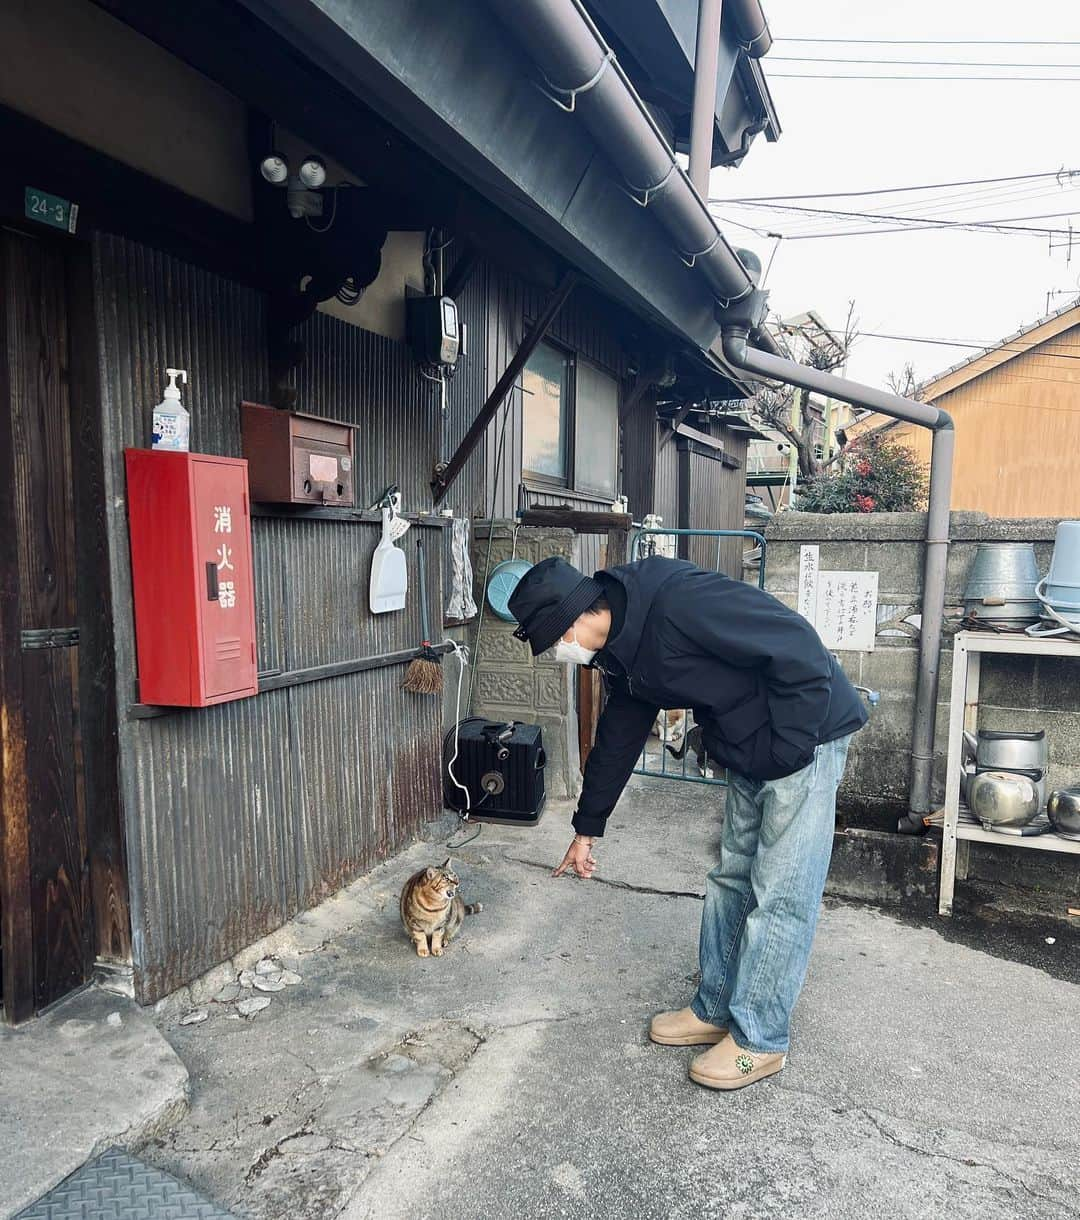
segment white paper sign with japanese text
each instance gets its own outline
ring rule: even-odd
[[[819,546],[805,545],[800,548],[797,606],[799,612],[816,627],[826,647],[832,651],[873,651],[876,635],[878,572],[824,571],[820,568]]]
[[[816,623],[816,606],[819,564],[819,547],[815,545],[802,545],[800,551],[797,610],[812,623]]]
[[[838,651],[874,651],[877,612],[878,572],[823,571],[818,573],[818,583],[815,625],[826,648]]]

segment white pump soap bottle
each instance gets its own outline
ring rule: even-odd
[[[176,383],[179,377],[186,385],[188,378],[187,371],[182,369],[166,368],[167,382],[163,400],[153,409],[152,449],[187,453],[190,443],[190,415],[181,402],[180,391]]]

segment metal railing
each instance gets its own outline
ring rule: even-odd
[[[692,710],[682,709],[682,731],[677,741],[665,741],[670,711],[661,713],[659,736],[649,738],[633,773],[650,777],[721,786],[727,785],[726,771],[718,769],[713,775],[709,761],[703,754],[699,757],[693,749],[693,733]],[[764,589],[767,551],[767,541],[763,534],[750,530],[660,529],[641,529],[632,538],[630,560],[642,559],[657,553],[654,540],[659,537],[699,537],[716,539],[715,570],[720,571],[722,543],[727,538],[753,539],[758,556],[758,587]],[[683,751],[681,759],[675,757],[668,749],[669,744]]]

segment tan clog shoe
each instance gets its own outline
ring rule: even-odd
[[[696,1082],[710,1088],[722,1090],[733,1090],[745,1087],[781,1071],[786,1063],[786,1055],[782,1053],[755,1053],[739,1047],[732,1038],[727,1038],[712,1049],[694,1058],[690,1064],[689,1075]]]
[[[649,1037],[653,1042],[664,1045],[687,1046],[718,1043],[727,1036],[727,1029],[701,1021],[689,1007],[678,1011],[658,1013],[652,1020],[649,1031]]]

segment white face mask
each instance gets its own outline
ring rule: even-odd
[[[568,643],[560,639],[556,644],[554,650],[554,657],[556,661],[572,665],[590,665],[596,655],[597,650],[588,650],[578,642],[575,627],[573,641]]]

